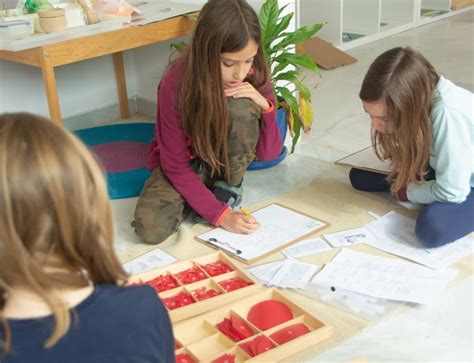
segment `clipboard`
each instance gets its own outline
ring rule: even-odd
[[[374,172],[387,175],[390,173],[391,165],[389,161],[381,161],[377,156],[372,146],[363,149],[356,152],[336,161],[335,164],[345,166],[349,166],[358,169]]]
[[[276,251],[283,249],[310,236],[330,226],[330,224],[322,220],[277,203],[272,203],[251,213],[261,224],[260,229],[248,235],[229,232],[221,228],[217,228],[199,235],[195,237],[196,240],[214,249],[218,249],[246,264],[252,264],[257,260],[265,257]]]

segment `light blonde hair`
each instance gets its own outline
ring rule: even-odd
[[[432,128],[430,118],[430,113],[439,76],[433,66],[419,53],[409,48],[398,47],[389,50],[377,57],[370,67],[364,79],[359,95],[362,100],[368,102],[384,102],[390,122],[393,124],[394,133],[384,134],[376,131],[372,132],[372,143],[380,160],[391,160],[394,167],[386,179],[391,183],[391,190],[394,192],[411,183],[422,184],[428,171],[430,150],[432,141]]]
[[[8,291],[16,286],[31,290],[40,296],[50,308],[56,324],[44,346],[51,347],[66,334],[71,323],[70,313],[66,304],[58,295],[57,290],[63,288],[79,288],[100,283],[123,284],[127,276],[113,251],[113,230],[111,212],[103,176],[94,158],[83,144],[72,134],[48,120],[28,113],[0,114],[0,317],[4,332],[3,353],[8,354],[11,344],[11,337],[7,321],[2,313],[8,298]],[[46,261],[49,267],[59,267],[52,272],[44,269]]]

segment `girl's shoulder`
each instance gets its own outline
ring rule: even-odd
[[[154,289],[147,285],[118,286],[111,284],[99,284],[95,286],[95,293],[98,299],[119,299],[123,301],[128,300],[140,300],[147,299],[156,300],[156,294]]]
[[[176,84],[183,78],[185,64],[183,59],[179,59],[170,63],[164,73],[162,79],[160,83],[172,84]]]
[[[432,121],[442,117],[440,116],[447,114],[459,114],[463,115],[469,119],[472,118],[472,105],[474,101],[474,94],[468,90],[458,86],[452,82],[441,76],[436,89],[433,104],[431,110],[431,115]]]

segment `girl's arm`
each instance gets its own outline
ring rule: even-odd
[[[174,187],[194,210],[209,222],[214,225],[218,225],[223,214],[227,212],[228,208],[226,204],[218,201],[208,188],[203,184],[197,175],[190,167],[190,160],[189,147],[182,126],[181,117],[177,109],[177,100],[179,73],[179,67],[175,65],[165,76],[160,84],[158,92],[158,100],[157,123],[155,131],[156,142],[159,149],[159,154],[160,166]]]
[[[282,141],[279,129],[276,120],[276,113],[278,107],[270,80],[266,80],[268,81],[261,87],[258,90],[267,100],[271,106],[268,110],[262,111],[260,135],[256,148],[256,154],[259,160],[266,161],[274,159],[280,155],[282,148]]]
[[[436,201],[443,202],[460,203],[464,201],[470,192],[470,182],[473,162],[472,157],[472,121],[464,114],[446,106],[437,108],[431,112],[432,122],[432,154],[430,157],[430,164],[436,172],[436,180],[432,180],[420,185],[412,184],[408,185],[407,192],[408,200],[419,203],[428,204]]]

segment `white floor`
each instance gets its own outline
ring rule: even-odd
[[[306,184],[319,177],[332,177],[347,183],[347,169],[335,166],[332,162],[363,147],[370,145],[369,120],[361,108],[358,93],[362,79],[370,63],[380,53],[395,46],[410,46],[422,52],[445,77],[470,90],[474,91],[474,38],[474,10],[470,12],[377,41],[347,52],[359,60],[356,64],[329,71],[323,71],[313,95],[316,122],[310,135],[305,135],[295,154],[291,155],[280,165],[268,170],[247,173],[244,183],[245,194],[243,203],[247,205],[285,193]],[[410,310],[373,326],[340,345],[314,357],[314,361],[349,361],[357,357],[364,358],[371,362],[433,362],[437,361],[474,362],[473,337],[473,302],[474,280],[470,279],[447,290],[442,300],[431,305]],[[124,250],[139,242],[129,227],[137,198],[112,201],[117,229],[117,250]]]

